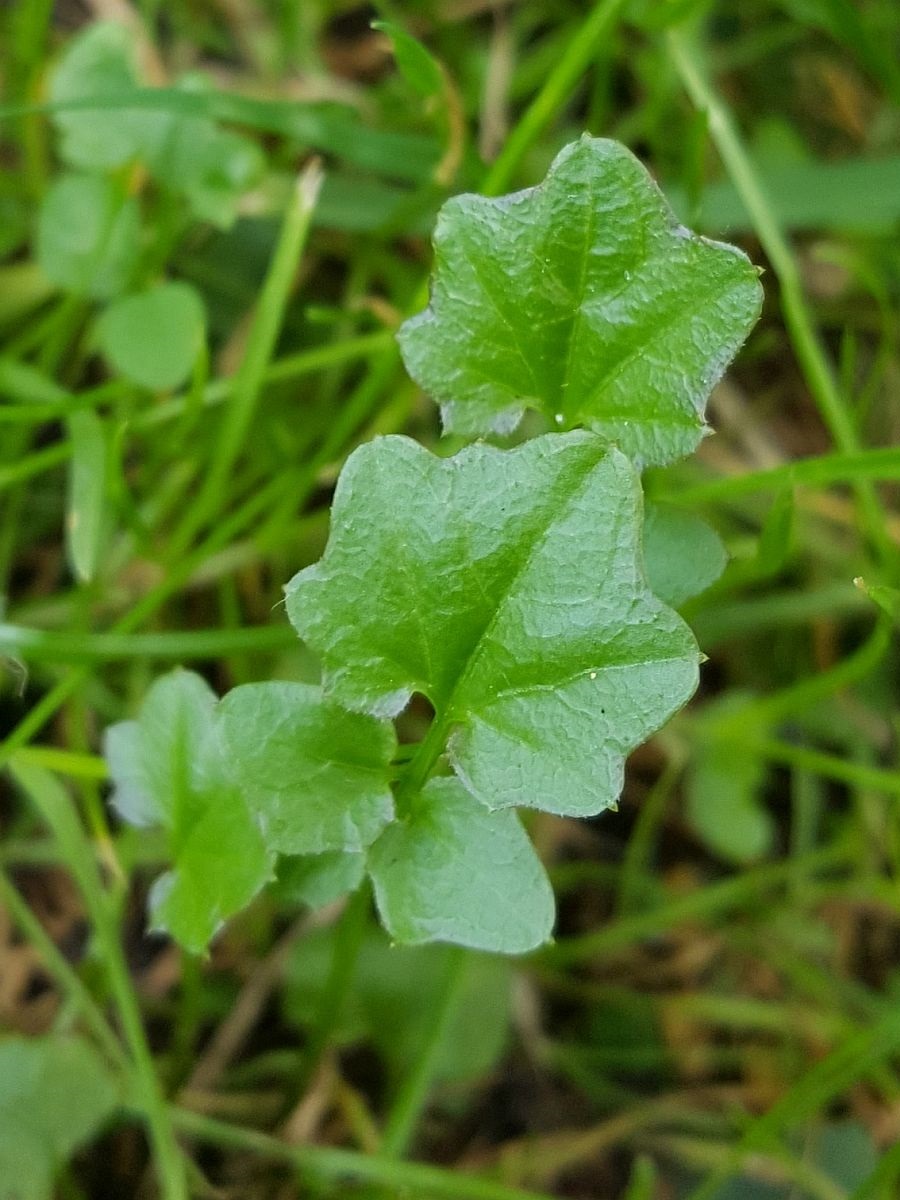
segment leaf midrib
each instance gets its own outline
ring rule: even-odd
[[[526,552],[521,559],[497,598],[491,613],[469,646],[463,666],[437,720],[447,728],[462,715],[457,710],[461,705],[460,698],[465,696],[466,686],[478,662],[482,645],[495,626],[510,597],[514,592],[522,576],[530,566],[533,558],[551,532],[560,522],[580,495],[593,473],[601,463],[609,459],[610,449],[598,440],[597,454],[591,456],[580,470],[574,473],[576,477],[561,507],[555,509],[549,502],[550,496],[546,496],[547,508],[547,520],[541,523],[534,529]],[[558,483],[563,472],[560,471],[553,483]]]
[[[648,347],[653,345],[677,326],[680,317],[684,315],[683,309],[676,304],[662,322],[654,327],[648,336],[610,367],[602,376],[588,396],[580,403],[578,415],[587,421],[600,415],[590,411],[610,386],[631,364],[635,359],[646,353]],[[652,422],[674,426],[693,425],[695,421],[702,423],[702,415],[696,411],[696,407],[692,402],[692,411],[688,412],[680,406],[671,406],[676,411],[653,413]],[[721,280],[716,280],[713,286],[692,297],[692,305],[695,309],[705,302],[720,294],[725,296],[745,285],[743,280],[738,279],[723,287]]]

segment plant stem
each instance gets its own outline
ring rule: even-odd
[[[642,802],[635,825],[628,840],[620,872],[617,893],[617,909],[623,916],[640,908],[640,899],[644,886],[643,876],[649,872],[651,858],[654,853],[658,832],[663,820],[666,808],[684,771],[683,755],[679,752],[671,755],[666,765]]]
[[[68,460],[72,453],[72,446],[69,439],[49,445],[20,458],[16,461],[0,468],[0,490],[4,490],[55,467]]]
[[[266,385],[294,380],[308,374],[366,357],[392,346],[394,335],[393,330],[380,330],[373,333],[361,335],[286,356],[268,364],[263,373],[262,383]],[[146,429],[179,417],[188,409],[192,401],[189,395],[176,396],[154,408],[144,410],[135,417],[133,424],[135,429]],[[229,399],[237,386],[240,376],[214,380],[203,387],[202,404],[204,408],[217,405]]]
[[[314,1027],[304,1058],[303,1083],[306,1087],[313,1078],[323,1055],[341,1018],[345,999],[351,992],[360,950],[365,932],[370,903],[370,889],[365,882],[349,899],[336,927],[335,940],[329,971],[318,1002]]]
[[[667,38],[672,58],[683,85],[696,106],[706,113],[709,131],[731,179],[746,208],[780,285],[782,307],[788,332],[805,379],[823,420],[839,450],[846,454],[859,453],[861,446],[856,426],[838,386],[815,328],[815,323],[805,298],[798,266],[761,184],[729,110],[704,72],[698,52],[682,29],[669,31]],[[856,490],[869,535],[884,561],[893,563],[896,558],[896,548],[886,527],[884,515],[872,487],[859,481]]]
[[[892,771],[848,761],[844,758],[775,739],[755,738],[735,733],[731,737],[770,761],[805,770],[854,787],[882,792],[894,796],[900,796],[900,771]]]
[[[868,676],[877,666],[889,649],[892,641],[891,621],[885,617],[879,617],[870,636],[859,648],[829,669],[781,690],[750,701],[736,710],[721,717],[713,723],[713,736],[729,733],[742,737],[753,724],[761,725],[772,724],[798,712],[807,709]]]
[[[404,771],[397,788],[395,797],[398,815],[402,817],[408,813],[414,797],[423,787],[444,750],[450,723],[446,713],[442,718],[435,717]]]
[[[101,781],[108,778],[107,762],[99,755],[66,750],[50,746],[35,746],[20,749],[17,753],[17,760],[23,764],[39,766],[51,771],[77,779]]]
[[[97,869],[93,847],[85,835],[68,793],[53,776],[38,767],[13,760],[10,766],[14,778],[31,799],[54,834],[69,869],[81,890],[102,951],[102,959],[134,1066],[136,1086],[147,1123],[150,1142],[164,1200],[189,1200],[184,1158],[176,1139],[158,1079],[122,948],[119,941],[117,922]]]
[[[68,392],[35,367],[23,372],[21,363],[0,358],[0,379],[4,393],[12,402],[0,408],[0,424],[43,424],[84,408],[98,407],[118,400],[126,389],[120,380],[82,391]],[[366,357],[393,345],[394,331],[385,329],[287,355],[269,364],[264,371],[263,385],[287,382],[321,370]],[[231,397],[239,379],[239,374],[216,379],[204,384],[198,398],[191,392],[180,394],[135,414],[129,425],[133,430],[145,430],[181,418],[195,406],[204,409],[220,405]],[[39,400],[34,397],[39,388],[48,395],[59,393],[54,399]],[[70,452],[69,442],[54,444],[66,446],[66,457]]]

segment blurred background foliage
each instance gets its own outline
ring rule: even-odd
[[[435,0],[367,5],[345,0],[21,0],[0,8],[0,757],[12,769],[0,783],[0,1197],[181,1196],[174,1148],[155,1193],[141,1113],[162,1143],[178,1129],[191,1148],[190,1194],[209,1197],[443,1196],[652,1200],[890,1200],[900,1178],[900,791],[897,652],[900,435],[900,9],[881,0]],[[100,737],[107,724],[132,714],[153,678],[176,661],[194,666],[219,690],[260,678],[315,680],[318,670],[281,613],[281,584],[322,552],[332,483],[351,448],[378,433],[403,431],[437,445],[437,412],[403,374],[392,333],[421,303],[434,215],[448,194],[533,185],[561,146],[584,130],[625,141],[647,164],[685,223],[736,242],[767,269],[765,314],[712,403],[714,433],[693,460],[646,477],[663,529],[698,512],[717,529],[729,554],[723,576],[684,608],[709,659],[692,706],[632,759],[620,811],[586,823],[541,817],[531,827],[561,901],[556,944],[522,962],[470,955],[462,988],[446,995],[448,949],[394,950],[373,925],[367,894],[333,904],[334,883],[287,860],[276,884],[225,929],[203,961],[144,931],[145,896],[164,854],[155,836],[119,828],[108,811]],[[275,253],[297,172],[318,154],[326,176],[300,265]],[[415,705],[405,719],[407,740],[420,736],[429,714]],[[698,545],[695,572],[720,550]]]

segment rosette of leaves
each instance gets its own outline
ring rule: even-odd
[[[470,435],[511,428],[525,408],[538,408],[559,428],[508,450],[477,442],[442,458],[402,435],[379,438],[352,453],[338,479],[326,553],[287,585],[287,615],[322,663],[322,688],[280,683],[244,685],[219,702],[182,674],[179,685],[200,714],[172,744],[162,708],[149,701],[137,722],[111,738],[111,766],[125,814],[168,828],[176,872],[157,891],[157,918],[185,940],[170,907],[175,894],[190,914],[191,886],[201,890],[200,919],[188,922],[195,946],[271,876],[277,855],[288,855],[279,883],[306,903],[322,903],[369,874],[382,922],[398,942],[449,941],[484,950],[521,954],[548,940],[554,920],[553,893],[517,809],[586,817],[616,806],[626,756],[691,698],[701,658],[692,634],[672,607],[708,585],[725,562],[721,546],[702,522],[658,509],[645,536],[639,466],[670,461],[698,444],[709,391],[751,326],[760,305],[757,272],[739,251],[694,237],[678,225],[643,167],[622,146],[586,138],[562,152],[541,187],[498,200],[464,196],[448,203],[439,222],[431,306],[401,329],[400,342],[411,374],[440,401],[448,428]],[[398,754],[392,723],[415,693],[428,697],[435,719],[421,743]],[[185,762],[175,807],[147,782],[160,757],[175,753]],[[145,778],[129,789],[128,764],[144,741]],[[192,885],[200,844],[218,863]],[[241,856],[241,871],[228,872],[226,844]],[[685,552],[672,556],[671,538],[685,542]]]

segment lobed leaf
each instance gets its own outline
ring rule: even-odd
[[[452,198],[441,210],[435,233],[435,266],[430,307],[404,324],[398,336],[410,376],[440,403],[446,431],[472,436],[513,430],[527,407],[540,410],[561,427],[588,425],[642,464],[663,464],[693,451],[705,432],[704,412],[709,393],[758,317],[762,296],[756,269],[738,249],[696,236],[680,225],[643,165],[621,144],[586,136],[562,150],[539,187],[496,199],[467,195]]]
[[[346,712],[323,698],[320,689],[301,684],[278,682],[245,685],[234,689],[220,702],[198,674],[178,670],[156,681],[147,694],[137,720],[120,723],[107,730],[105,751],[115,788],[112,802],[131,824],[164,828],[173,869],[155,883],[150,897],[154,924],[169,931],[188,949],[201,952],[224,920],[244,906],[272,876],[277,853],[324,857],[298,859],[292,887],[305,903],[320,904],[358,885],[365,867],[362,852],[377,838],[394,814],[388,773],[396,745],[392,727],[369,716]]]
[[[546,874],[515,812],[488,812],[451,776],[431,780],[414,800],[409,816],[392,824],[369,852],[369,869],[381,918],[390,935],[402,943],[445,941],[483,950],[513,954],[530,951],[550,938],[554,917],[554,897]]]
[[[349,713],[322,698],[320,689],[299,683],[272,682],[243,685],[232,690],[220,703],[217,717],[229,775],[263,828],[269,849],[286,854],[316,854],[327,851],[359,852],[369,846],[393,817],[393,800],[389,782],[389,766],[397,745],[391,724],[357,713]]]
[[[199,675],[177,670],[155,682],[148,692],[137,720],[116,724],[107,731],[105,751],[115,789],[112,801],[126,819],[137,825],[160,825],[166,832],[173,869],[156,882],[149,901],[155,926],[168,931],[190,951],[201,952],[226,919],[245,906],[271,876],[273,857],[258,823],[233,780],[228,777],[219,749],[214,720],[216,697]]]
[[[470,792],[490,809],[522,805],[585,816],[613,806],[621,788],[624,756],[657,728],[690,697],[696,685],[699,652],[683,621],[652,594],[644,579],[640,552],[641,496],[637,475],[627,459],[592,433],[576,432],[537,438],[509,452],[477,444],[444,461],[404,437],[387,437],[363,446],[349,458],[336,489],[329,543],[321,562],[297,575],[287,588],[287,610],[298,631],[322,657],[325,692],[347,708],[383,716],[398,714],[414,691],[426,695],[436,710],[438,733],[449,736],[450,761]]]

